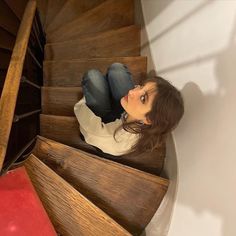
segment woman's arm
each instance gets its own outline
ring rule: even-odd
[[[90,108],[86,105],[85,97],[83,97],[74,107],[74,112],[81,127],[88,133],[93,134],[91,135],[106,136],[113,136],[113,134],[116,128],[120,125],[121,125],[121,121],[117,120],[106,124],[102,122],[102,119],[94,114]]]
[[[86,106],[85,98],[82,98],[74,107],[74,111],[80,125],[80,130],[84,137],[87,143],[97,147],[103,151],[103,152],[118,156],[122,155],[130,151],[131,147],[136,143],[138,137],[135,135],[127,132],[123,130],[116,136],[116,141],[113,136],[115,130],[122,124],[121,120],[117,120],[106,124],[102,122],[101,118],[95,115],[87,105]]]

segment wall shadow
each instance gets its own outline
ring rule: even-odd
[[[235,196],[232,196],[232,187],[236,182],[235,174],[233,177],[233,168],[227,170],[221,165],[214,163],[222,162],[222,159],[225,159],[225,163],[229,162],[232,156],[225,156],[226,150],[233,150],[235,143],[232,138],[236,131],[235,124],[235,117],[229,116],[229,111],[232,111],[232,114],[236,114],[236,107],[234,103],[236,91],[235,87],[236,69],[235,65],[236,57],[236,44],[232,41],[229,46],[215,56],[215,76],[219,88],[217,93],[214,94],[204,95],[198,86],[192,82],[185,85],[182,91],[183,96],[192,100],[185,100],[186,111],[188,115],[186,119],[191,120],[197,120],[197,125],[202,124],[203,128],[199,128],[196,140],[192,140],[192,142],[198,142],[199,148],[206,148],[205,153],[210,154],[205,161],[208,167],[212,164],[212,169],[205,168],[203,164],[200,174],[206,177],[204,181],[200,183],[198,179],[195,179],[189,184],[199,186],[189,194],[181,195],[181,204],[189,206],[195,213],[200,215],[207,211],[219,218],[222,222],[222,236],[229,236],[236,235],[236,229],[234,226],[234,219],[232,215],[236,215],[233,208],[229,206],[234,200]],[[190,155],[185,155],[185,159],[181,158],[181,162],[187,166],[192,165],[198,165],[196,156],[193,163]],[[181,132],[188,132],[192,128],[181,126]],[[214,118],[213,123],[209,123],[209,111]],[[220,147],[212,145],[213,139],[216,144],[222,143]],[[199,146],[199,137],[203,138]],[[229,140],[226,139],[226,133],[229,135]],[[209,145],[208,147],[205,140],[209,140]],[[182,179],[189,177],[182,175]],[[207,201],[204,193],[207,193]],[[183,124],[190,123],[184,121]],[[187,185],[184,189],[188,189]],[[229,124],[233,125],[231,128]],[[225,131],[225,133],[220,134]],[[218,204],[220,202],[223,204]]]
[[[150,70],[149,75],[165,73],[174,71],[207,62],[214,59],[214,69],[215,77],[218,88],[217,92],[208,94],[204,94],[196,83],[192,82],[188,82],[181,91],[185,100],[185,108],[187,116],[184,116],[179,128],[187,140],[191,127],[185,124],[195,125],[193,123],[202,124],[202,126],[198,131],[194,139],[188,141],[194,143],[195,141],[199,145],[198,149],[210,149],[205,151],[210,154],[206,159],[206,165],[203,165],[199,174],[203,176],[207,176],[204,181],[199,182],[199,178],[193,179],[191,177],[191,182],[186,181],[184,187],[187,191],[191,187],[192,192],[188,194],[181,194],[180,204],[187,207],[192,210],[198,215],[202,215],[208,212],[221,220],[222,224],[221,230],[222,236],[229,236],[236,235],[236,229],[234,226],[234,217],[236,214],[232,205],[236,196],[233,196],[232,189],[236,182],[236,179],[233,168],[231,170],[228,162],[227,169],[223,166],[214,164],[225,160],[226,162],[235,161],[231,156],[225,156],[225,150],[232,149],[236,144],[232,138],[232,134],[236,134],[235,117],[228,115],[231,110],[232,114],[236,114],[236,107],[234,103],[236,91],[236,68],[235,64],[236,58],[236,46],[235,37],[236,26],[234,26],[231,37],[227,46],[223,50],[177,64],[158,71]],[[148,52],[148,60],[151,60],[151,68],[155,68],[151,55],[151,51],[149,45],[160,38],[167,33],[208,5],[214,1],[209,0],[159,34],[154,38],[143,45],[142,49],[146,48]],[[194,150],[183,157],[177,157],[187,166],[191,166],[199,165],[197,158],[190,158],[194,154]],[[214,140],[217,144],[221,143],[222,147],[215,147],[213,143],[209,147],[206,140]],[[225,139],[226,133],[221,135],[223,126],[229,134],[229,139]],[[182,180],[186,180],[190,172],[180,174]],[[215,121],[209,124],[209,111],[213,116]],[[211,164],[213,169],[208,169]],[[193,190],[193,185],[198,187]],[[204,193],[208,193],[206,198]],[[146,32],[147,40],[148,36]],[[218,204],[219,202],[224,204]]]
[[[145,48],[146,47],[150,44],[151,44],[157,40],[158,40],[162,37],[168,33],[172,30],[174,29],[184,22],[185,22],[190,18],[191,18],[200,11],[211,3],[213,3],[214,0],[206,0],[197,7],[191,11],[175,22],[165,29],[160,33],[147,42],[143,44],[142,43],[141,49]],[[147,22],[146,23],[147,25]]]
[[[159,7],[154,10],[156,11],[152,13],[154,14],[150,14],[149,17],[148,21],[145,23],[148,24],[155,18],[171,4],[173,3],[173,0],[158,0],[159,6]],[[141,0],[135,0],[135,12],[137,12],[140,14],[136,14],[135,17],[135,22],[137,23],[141,23],[142,26],[144,26],[144,20],[142,8]],[[144,0],[146,1],[148,0]]]

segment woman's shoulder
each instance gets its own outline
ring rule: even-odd
[[[115,135],[116,140],[120,142],[132,142],[138,140],[140,136],[140,134],[138,134],[132,133],[126,130],[123,127],[117,131]]]

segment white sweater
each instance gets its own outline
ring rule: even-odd
[[[122,125],[121,119],[117,119],[113,122],[108,123],[106,124],[102,122],[101,118],[95,115],[88,107],[85,102],[85,96],[74,106],[74,112],[80,125],[80,131],[83,135],[87,143],[97,147],[103,151],[103,152],[111,154],[117,156],[122,155],[129,152],[131,148],[138,140],[139,134],[133,134],[122,129],[117,132],[115,137],[116,141],[113,136],[115,130]]]

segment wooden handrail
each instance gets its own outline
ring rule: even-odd
[[[4,85],[0,102],[0,171],[1,171],[6,153],[10,133],[12,125],[17,98],[23,67],[27,48],[33,21],[36,9],[36,0],[29,0],[25,9],[23,17],[17,35],[15,44],[8,69]]]

